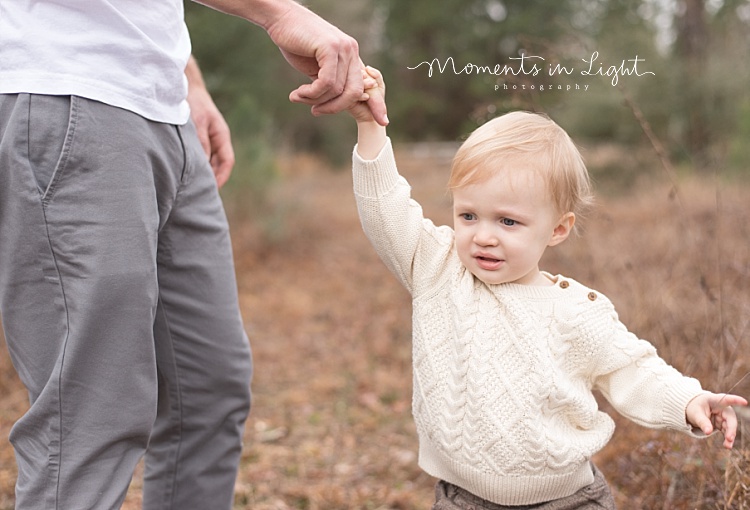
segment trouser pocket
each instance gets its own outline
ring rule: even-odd
[[[64,170],[75,129],[75,96],[30,95],[29,100],[28,139],[28,155],[29,165],[34,175],[40,194],[45,201],[49,199],[53,193],[56,184]]]

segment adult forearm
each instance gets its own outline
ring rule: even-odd
[[[200,69],[193,55],[191,55],[188,62],[186,66],[185,73],[188,81],[189,87],[197,87],[206,88]]]
[[[291,0],[196,0],[223,12],[241,17],[262,27],[277,46],[288,63],[309,78],[312,82],[303,84],[291,92],[289,97],[292,102],[310,105],[313,114],[334,114],[350,108],[361,99],[363,90],[362,63],[360,59],[357,41],[305,7]],[[384,103],[373,101],[371,106],[376,118],[383,125],[387,124]]]
[[[267,30],[271,26],[280,18],[291,9],[303,7],[292,0],[193,0],[199,3],[203,4],[222,12],[243,18]]]

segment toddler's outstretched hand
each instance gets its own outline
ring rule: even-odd
[[[384,105],[385,87],[382,74],[376,69],[367,65],[362,71],[364,86],[364,93],[361,100],[348,109],[349,113],[354,117],[357,122],[368,122],[375,121],[371,108],[373,106]],[[387,115],[385,118],[387,124]]]
[[[689,424],[702,430],[707,436],[717,430],[721,431],[724,436],[724,447],[728,449],[732,448],[736,436],[737,422],[737,416],[732,406],[745,406],[749,403],[740,396],[728,394],[718,394],[707,392],[694,397],[688,404],[686,410],[686,417]]]

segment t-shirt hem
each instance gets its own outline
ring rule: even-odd
[[[109,84],[91,80],[78,79],[67,77],[41,75],[36,77],[25,75],[20,79],[5,75],[0,82],[0,94],[14,94],[23,93],[53,95],[75,95],[130,111],[152,121],[176,125],[185,124],[189,119],[190,111],[186,99],[166,105],[158,100],[138,97],[134,97],[128,91],[112,88]]]

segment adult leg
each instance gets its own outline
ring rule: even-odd
[[[149,122],[129,112],[78,97],[0,96],[0,306],[7,343],[15,366],[30,395],[31,407],[10,432],[19,468],[16,496],[18,509],[120,508],[135,466],[145,450],[156,414],[157,378],[153,332],[158,296],[156,258],[158,228],[175,195],[169,185],[181,177],[171,169],[181,166],[184,152],[172,127]]]
[[[227,222],[211,169],[198,141],[192,123],[178,128],[185,145],[186,162],[182,184],[159,236],[158,259],[159,300],[154,328],[159,376],[159,412],[147,453],[144,489],[144,510],[231,509],[242,443],[242,433],[250,405],[251,355],[240,315],[231,246]]]

